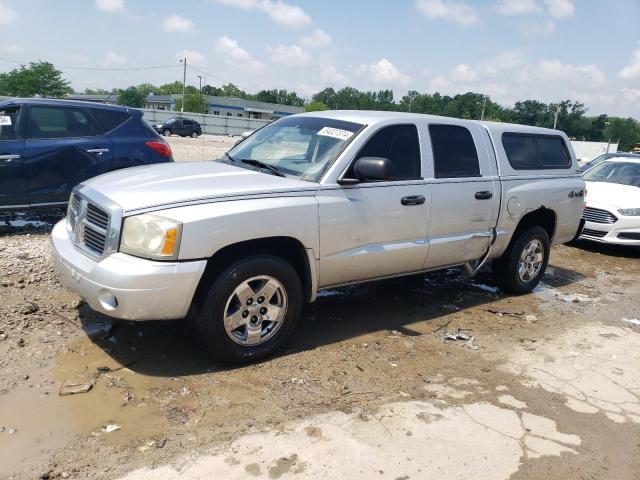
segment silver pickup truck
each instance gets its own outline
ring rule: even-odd
[[[80,294],[93,309],[115,318],[134,320],[193,318],[213,355],[225,361],[240,362],[261,358],[273,352],[292,332],[305,302],[314,302],[318,290],[460,265],[469,277],[490,260],[495,279],[504,290],[521,294],[531,291],[540,280],[548,263],[550,245],[565,243],[576,236],[584,203],[584,183],[567,136],[559,131],[511,124],[471,121],[424,115],[386,112],[332,111],[288,116],[249,135],[218,161],[143,166],[110,173],[85,182],[75,187],[66,218],[56,225],[52,234],[55,268],[63,285]]]

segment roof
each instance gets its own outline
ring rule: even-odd
[[[616,156],[609,158],[605,159],[605,162],[613,162],[640,163],[640,155],[636,154],[632,154],[628,155],[624,155]]]
[[[537,133],[551,135],[565,135],[560,130],[517,124],[463,119],[433,115],[392,111],[343,110],[326,110],[324,111],[310,112],[299,115],[314,117],[328,118],[370,125],[390,120],[401,121],[413,121],[428,120],[436,123],[443,120],[479,124],[500,132],[506,131],[515,132]]]
[[[37,98],[11,98],[0,102],[0,106],[20,104],[46,106],[67,106],[88,107],[129,112],[137,110],[129,107],[115,105],[95,103],[95,102],[73,100],[44,98]]]

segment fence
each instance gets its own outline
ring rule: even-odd
[[[245,131],[258,129],[266,124],[270,123],[270,120],[255,119],[192,113],[185,113],[181,115],[184,118],[192,119],[199,122],[205,134],[222,135],[240,135]],[[172,117],[179,116],[179,112],[150,109],[142,109],[143,113],[143,118],[150,123],[161,123]]]

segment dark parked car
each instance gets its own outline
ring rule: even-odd
[[[627,157],[638,158],[638,155],[633,153],[619,152],[617,153],[609,153],[603,154],[597,157],[586,163],[581,167],[581,171],[584,172],[592,168],[608,159],[616,157]]]
[[[159,133],[165,136],[169,136],[173,134],[178,135],[183,137],[188,136],[195,138],[202,134],[202,130],[201,126],[197,121],[190,119],[178,117],[174,117],[169,119],[162,123],[157,123],[153,124],[153,128]]]
[[[170,147],[142,118],[142,112],[130,108],[85,102],[34,98],[0,101],[0,209],[11,209],[35,207],[64,206],[68,201],[71,190],[77,184],[89,178],[111,171],[133,166],[173,161]]]

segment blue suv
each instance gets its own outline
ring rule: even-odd
[[[133,166],[173,161],[170,147],[142,118],[142,112],[131,108],[74,101],[31,98],[0,101],[0,209],[15,209],[63,206],[67,204],[72,188],[84,180],[110,171]]]

